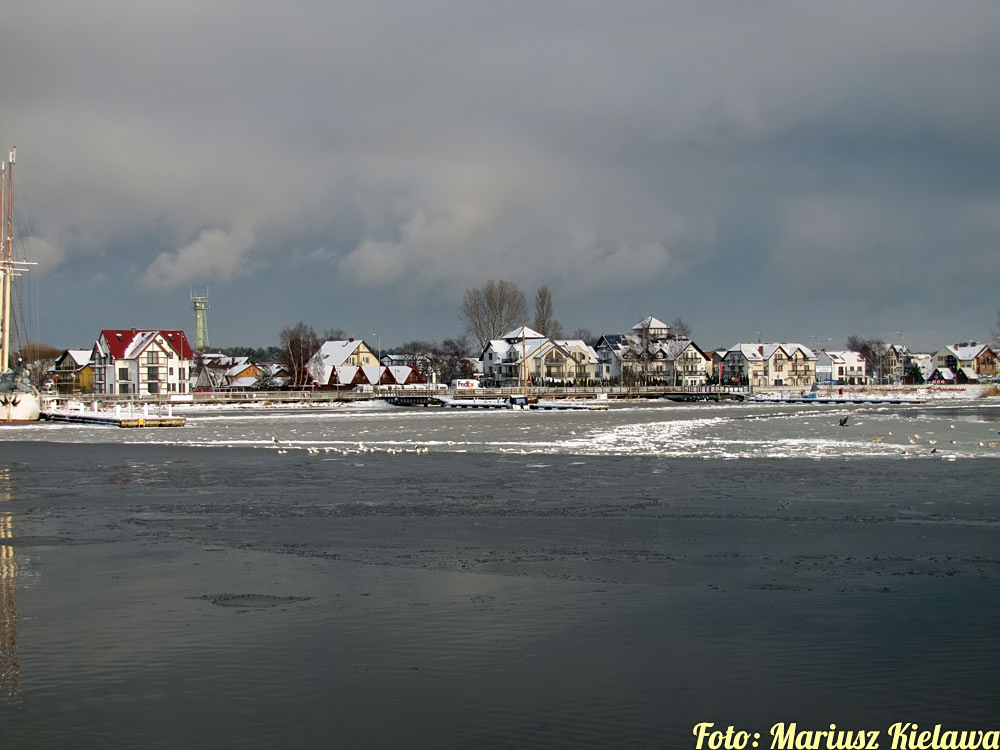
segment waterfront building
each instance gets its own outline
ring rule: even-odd
[[[179,330],[104,329],[92,349],[91,359],[94,370],[94,393],[109,395],[156,395],[188,392],[190,372],[194,363],[194,354],[183,331]]]

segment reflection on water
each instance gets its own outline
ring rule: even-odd
[[[0,504],[0,696],[6,700],[17,697],[20,674],[20,669],[17,654],[17,610],[14,598],[17,571],[13,543],[13,514],[4,512]],[[0,467],[0,503],[11,500],[10,482],[10,471],[8,467]]]

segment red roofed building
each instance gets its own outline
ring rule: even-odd
[[[193,364],[194,354],[183,331],[170,330],[105,329],[95,343],[92,358],[94,365],[94,393],[109,395],[156,395],[187,392],[190,373]]]

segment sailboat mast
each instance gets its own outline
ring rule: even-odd
[[[11,290],[10,279],[12,271],[11,257],[12,213],[13,208],[12,193],[12,176],[15,151],[11,150],[9,162],[2,174],[5,180],[0,179],[0,183],[3,187],[0,191],[0,205],[4,205],[1,213],[4,235],[0,268],[3,276],[2,289],[2,319],[0,323],[2,327],[2,348],[0,348],[0,372],[6,372],[9,367],[10,355],[10,313],[11,303],[10,296]],[[4,202],[4,190],[7,194]]]

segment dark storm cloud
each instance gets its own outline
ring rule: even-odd
[[[622,329],[647,313],[684,316],[713,345],[731,343],[763,324],[779,339],[803,338],[833,324],[836,336],[916,328],[937,336],[982,337],[995,316],[1000,202],[1000,103],[994,80],[1000,61],[1000,6],[991,3],[471,2],[268,2],[80,3],[40,1],[9,8],[0,56],[4,73],[0,133],[19,146],[43,279],[73,268],[77,283],[126,285],[136,290],[132,304],[206,283],[237,296],[271,298],[276,317],[372,316],[357,325],[383,329],[393,317],[411,321],[406,336],[443,337],[456,330],[443,311],[457,308],[463,290],[492,277],[553,289],[566,328]],[[944,285],[961,285],[963,310],[949,322],[928,311]],[[108,307],[89,326],[117,325],[135,311]],[[230,334],[248,336],[233,319]]]

